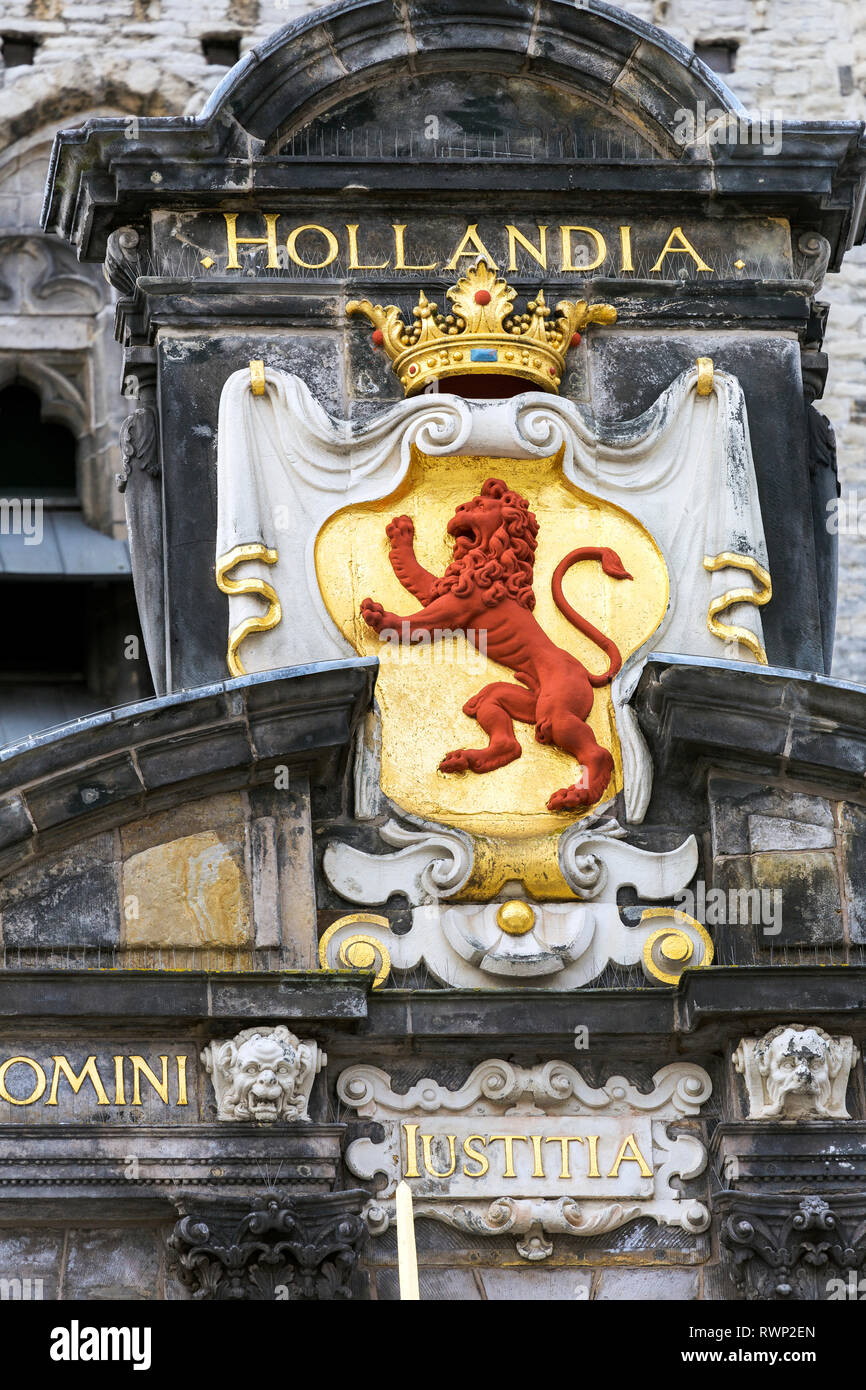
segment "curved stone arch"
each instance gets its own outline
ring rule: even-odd
[[[486,72],[520,77],[571,90],[611,111],[670,157],[706,157],[706,151],[685,150],[673,133],[684,109],[694,111],[701,101],[705,109],[746,115],[738,99],[691,51],[657,28],[599,0],[577,6],[570,0],[515,0],[507,9],[488,12],[457,0],[435,6],[417,3],[394,9],[378,0],[350,0],[292,23],[249,52],[214,91],[197,120],[204,125],[235,123],[269,149],[276,132],[287,134],[354,94],[377,87],[400,73],[436,78],[445,72]]]
[[[103,68],[94,62],[82,73],[80,65],[54,64],[34,68],[32,75],[14,85],[14,102],[0,102],[0,144],[4,149],[28,141],[33,131],[50,130],[53,136],[59,127],[78,125],[89,119],[103,117],[109,119],[163,117],[180,114],[200,90],[200,84],[169,73],[155,65],[152,90],[144,91],[128,82],[121,70]],[[82,92],[87,92],[87,105],[82,104]]]
[[[18,279],[13,273],[12,293],[1,301],[2,312],[18,317],[15,337],[0,350],[0,388],[20,379],[40,396],[42,420],[65,426],[75,437],[78,493],[87,522],[105,533],[121,533],[124,509],[112,483],[120,461],[115,439],[125,413],[125,402],[115,394],[114,383],[120,371],[120,353],[112,334],[113,303],[116,297],[98,267],[80,263],[71,247],[39,230],[39,215],[56,127],[52,121],[30,129],[0,153],[0,189],[14,186],[19,201],[8,200],[9,212],[0,228],[0,294],[3,290],[4,264],[13,272],[24,270]],[[80,84],[68,101],[57,100],[61,119],[70,125],[96,117],[122,122],[126,113],[116,104],[82,110]],[[51,349],[45,351],[42,318],[51,320]]]
[[[47,362],[37,353],[24,352],[16,354],[0,353],[0,390],[18,381],[34,390],[40,397],[42,419],[47,423],[59,423],[71,431],[79,442],[90,432],[87,400],[70,376]]]

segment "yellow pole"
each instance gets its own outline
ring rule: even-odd
[[[396,1188],[396,1212],[399,1284],[401,1300],[409,1300],[420,1301],[412,1197],[409,1185],[403,1179]]]

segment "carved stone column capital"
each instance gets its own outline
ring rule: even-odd
[[[352,1298],[352,1276],[368,1231],[359,1213],[370,1195],[360,1189],[326,1195],[289,1197],[277,1192],[257,1200],[253,1206],[235,1201],[178,1201],[180,1217],[168,1242],[178,1277],[197,1299],[224,1301],[312,1301]]]
[[[720,1237],[722,1249],[731,1253],[735,1283],[744,1297],[773,1301],[825,1300],[836,1297],[835,1287],[866,1265],[866,1195],[813,1195],[783,1194],[770,1197],[725,1192],[716,1198],[715,1206],[722,1218]]]

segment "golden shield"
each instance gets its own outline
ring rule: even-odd
[[[315,559],[319,586],[331,617],[357,652],[380,658],[376,695],[381,718],[381,786],[388,798],[413,816],[465,830],[476,839],[476,867],[472,884],[461,896],[471,896],[513,879],[551,896],[571,896],[556,865],[555,842],[563,828],[593,811],[591,807],[552,813],[546,806],[552,792],[574,782],[580,771],[574,757],[554,746],[537,742],[533,724],[514,721],[521,756],[489,772],[443,773],[438,765],[451,749],[484,747],[488,737],[462,706],[492,681],[517,682],[513,672],[484,654],[484,640],[456,632],[407,643],[381,638],[361,617],[361,602],[369,596],[400,617],[419,611],[419,603],[393,573],[385,527],[397,513],[408,515],[415,525],[414,555],[425,569],[440,577],[453,558],[453,541],[446,528],[458,506],[478,495],[486,479],[497,478],[526,499],[539,524],[533,572],[534,618],[550,640],[597,675],[605,670],[608,660],[598,646],[574,627],[554,603],[551,581],[561,559],[579,546],[613,549],[631,577],[625,582],[609,576],[598,562],[577,563],[564,577],[561,588],[569,605],[617,645],[623,661],[648,640],[666,613],[669,591],[667,568],[650,532],[626,511],[577,488],[562,475],[561,453],[539,460],[481,457],[431,457],[414,448],[404,483],[387,498],[344,508],[325,523],[316,540]],[[622,766],[609,684],[597,688],[586,723],[613,759],[611,778],[596,804],[610,800],[622,787]]]

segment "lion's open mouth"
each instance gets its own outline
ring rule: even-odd
[[[452,536],[455,542],[455,548],[464,551],[476,547],[480,542],[480,534],[478,528],[468,521],[456,518],[451,519],[447,526],[448,533]]]

